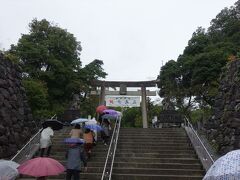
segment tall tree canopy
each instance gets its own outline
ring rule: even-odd
[[[46,97],[48,98],[49,108],[56,112],[56,107],[61,107],[62,110],[71,100],[73,94],[82,94],[85,98],[89,90],[89,82],[93,79],[104,78],[107,74],[104,72],[102,67],[103,63],[101,60],[94,60],[83,68],[81,66],[81,62],[79,57],[82,49],[80,44],[73,35],[66,30],[59,27],[49,22],[45,19],[39,21],[35,18],[29,25],[31,31],[27,34],[23,34],[16,45],[13,44],[8,54],[15,55],[18,59],[23,68],[23,73],[25,81],[35,81],[35,83],[24,83],[28,86],[25,88],[30,88],[31,84],[33,86],[38,84],[38,87],[46,87],[41,93],[46,92],[47,89]],[[34,104],[33,107],[39,107],[38,105]],[[31,92],[37,88],[31,88]],[[30,101],[33,103],[36,101]],[[44,84],[44,86],[39,85]]]
[[[160,83],[158,85],[160,89],[160,97],[169,98],[174,102],[177,107],[182,108],[184,107],[190,110],[192,106],[192,102],[198,102],[202,106],[211,106],[213,105],[219,82],[218,81],[219,76],[229,57],[235,57],[239,55],[240,49],[240,0],[238,0],[235,5],[229,8],[224,8],[211,22],[211,24],[207,31],[200,26],[193,34],[182,54],[178,58],[176,61],[171,60],[162,67],[158,79],[160,79]],[[185,106],[187,101],[189,106]]]

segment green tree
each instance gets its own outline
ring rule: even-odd
[[[47,86],[48,107],[49,111],[58,112],[63,111],[72,99],[73,94],[82,94],[81,100],[84,101],[90,91],[90,80],[101,78],[105,78],[106,74],[102,69],[103,62],[100,60],[95,60],[83,68],[81,66],[80,56],[81,46],[74,36],[74,35],[52,23],[50,23],[45,19],[39,21],[35,18],[29,25],[31,31],[27,34],[23,34],[16,45],[12,45],[8,53],[10,57],[18,57],[19,61],[18,63],[22,65],[24,78],[29,78],[33,81],[42,82]]]
[[[33,115],[36,117],[48,117],[51,115],[47,113],[48,103],[48,97],[47,88],[45,84],[46,83],[41,82],[41,81],[29,79],[30,78],[27,78],[23,80],[23,86],[25,87],[27,96],[28,98],[28,102],[32,110]],[[48,114],[45,114],[46,113]]]
[[[211,25],[206,32],[201,26],[194,32],[186,47],[183,52],[176,61],[171,60],[162,67],[158,79],[160,79],[160,83],[158,85],[160,89],[160,96],[169,99],[174,102],[177,107],[184,112],[190,114],[190,112],[197,101],[201,107],[210,107],[214,104],[214,100],[216,95],[219,83],[218,81],[220,73],[230,57],[238,57],[240,46],[240,18],[239,14],[240,10],[240,0],[239,0],[230,8],[225,8],[211,21]]]
[[[141,116],[141,111],[139,107],[132,107],[134,108],[129,108],[125,109],[123,113],[122,124],[123,127],[134,127],[140,123],[137,123],[135,122],[137,118]]]
[[[81,66],[81,62],[79,56],[81,49],[80,42],[76,41],[76,38],[71,34],[65,30],[50,23],[44,19],[40,21],[35,19],[29,25],[30,29],[30,33],[22,35],[18,42],[17,46],[12,46],[11,51],[16,53],[15,54],[20,58],[20,62],[27,77],[40,80],[46,83],[48,88],[48,92],[51,104],[53,100],[57,100],[59,102],[63,102],[70,98],[72,91],[77,90],[78,86],[72,86],[71,81],[77,79]]]

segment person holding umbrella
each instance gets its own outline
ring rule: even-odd
[[[84,133],[83,136],[83,137],[85,141],[84,147],[85,151],[87,153],[87,157],[89,160],[91,156],[91,152],[93,145],[93,141],[94,135],[93,133],[90,129],[86,128]]]
[[[86,126],[84,127],[91,125],[89,126],[94,126],[98,124],[94,116],[92,119],[90,119],[87,123],[86,121]],[[93,128],[95,129],[88,128],[94,132],[93,146],[94,145],[96,145],[97,141],[97,129]]]
[[[67,172],[66,176],[66,180],[71,180],[72,176],[74,180],[79,180],[80,178],[79,174],[81,169],[81,161],[83,161],[84,169],[86,172],[87,168],[87,163],[86,159],[84,155],[84,152],[79,144],[70,144],[66,154],[67,161],[66,166]]]
[[[110,123],[107,119],[103,119],[102,125],[101,138],[103,139],[104,145],[108,145],[108,141],[110,137],[110,134],[109,129]]]
[[[71,138],[80,138],[82,136],[82,132],[80,124],[75,124],[75,127],[71,130],[69,134]]]
[[[40,156],[43,157],[45,149],[47,149],[47,152],[46,156],[49,156],[50,154],[51,149],[52,145],[51,137],[53,137],[54,133],[51,127],[49,125],[47,128],[43,129],[41,133],[40,144],[41,153]]]

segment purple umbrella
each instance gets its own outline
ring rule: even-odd
[[[80,138],[65,138],[64,141],[66,144],[82,144],[86,142],[82,139]]]
[[[89,124],[91,125],[87,125],[83,128],[87,129],[99,131],[102,131],[103,129],[100,125],[94,124]]]
[[[116,111],[112,109],[107,109],[102,112],[105,114],[113,115],[117,116],[118,115],[117,111]]]

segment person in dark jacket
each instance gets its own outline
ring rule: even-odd
[[[78,144],[70,144],[70,146],[68,150],[67,151],[66,156],[67,160],[66,169],[67,169],[66,180],[71,180],[72,176],[74,180],[78,180],[80,179],[81,161],[83,161],[83,163],[85,171],[87,170],[87,166],[86,157],[84,151],[84,149]]]
[[[103,139],[104,145],[108,145],[109,137],[110,139],[110,134],[109,130],[110,122],[106,119],[104,119],[102,123],[102,125],[101,125],[103,130],[101,132],[101,138]]]

